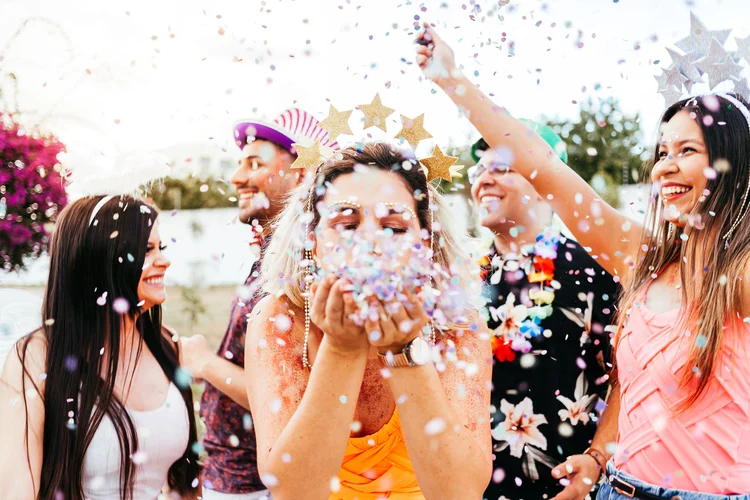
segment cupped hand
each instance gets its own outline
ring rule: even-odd
[[[394,352],[400,352],[406,344],[421,334],[430,319],[425,311],[421,300],[411,292],[403,295],[404,300],[385,303],[379,300],[372,300],[371,305],[377,313],[377,320],[374,314],[366,320],[364,326],[370,343],[377,348],[382,355],[389,351]]]
[[[311,291],[310,306],[310,320],[326,335],[328,344],[341,353],[350,354],[368,350],[369,346],[363,327],[356,324],[352,319],[356,311],[356,306],[350,288],[350,284],[343,279],[338,279],[330,274],[319,283],[313,284]]]

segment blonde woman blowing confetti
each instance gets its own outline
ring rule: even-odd
[[[259,471],[274,499],[361,499],[480,498],[491,473],[490,429],[487,414],[490,390],[490,341],[475,306],[465,298],[477,292],[478,273],[471,273],[471,261],[461,252],[444,203],[416,161],[388,145],[376,143],[345,151],[319,168],[314,183],[303,186],[282,215],[262,267],[268,296],[257,305],[249,321],[246,347],[248,394],[257,435]]]

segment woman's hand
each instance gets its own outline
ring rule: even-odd
[[[368,336],[370,344],[378,348],[379,352],[384,355],[387,351],[400,352],[406,344],[421,334],[424,327],[429,322],[429,318],[424,310],[421,299],[411,293],[406,293],[406,299],[403,303],[396,301],[386,304],[378,300],[373,301],[371,305],[375,308],[378,314],[378,320],[368,318],[365,323],[365,330]]]
[[[356,306],[349,288],[350,284],[343,280],[331,275],[323,279],[321,283],[312,285],[310,303],[310,317],[312,322],[325,333],[329,345],[340,353],[349,354],[369,350],[369,344],[363,327],[358,325],[351,319],[356,311]]]
[[[456,76],[459,71],[456,66],[455,59],[452,49],[442,40],[428,23],[424,23],[424,30],[418,34],[416,42],[418,45],[416,50],[417,54],[416,59],[418,65],[424,72],[425,76],[439,85],[452,77]]]

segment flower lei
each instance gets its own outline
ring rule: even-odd
[[[538,336],[544,333],[540,325],[541,321],[549,317],[553,311],[552,305],[555,295],[553,284],[555,264],[560,236],[559,230],[549,227],[537,236],[535,244],[525,246],[522,250],[522,255],[533,255],[527,274],[529,283],[538,283],[540,287],[529,289],[529,298],[534,304],[531,308],[521,304],[515,304],[515,297],[511,292],[504,305],[497,309],[489,308],[493,319],[502,323],[494,330],[491,342],[493,352],[498,361],[514,361],[517,352],[528,353],[531,349],[530,339]],[[490,262],[488,256],[479,261],[483,268],[482,278],[486,279],[493,266],[487,267]],[[512,256],[508,256],[502,266],[507,268],[506,262],[514,260]],[[513,265],[510,269],[518,269]]]

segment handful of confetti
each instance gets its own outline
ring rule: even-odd
[[[409,299],[407,293],[417,297],[437,328],[442,329],[457,323],[465,323],[466,295],[457,287],[458,279],[452,279],[452,273],[433,261],[433,253],[429,244],[429,236],[425,241],[414,233],[396,234],[390,229],[376,231],[373,235],[364,236],[360,232],[346,231],[342,233],[337,244],[328,244],[328,250],[316,270],[316,280],[332,274],[350,283],[357,310],[352,320],[361,325],[368,319],[375,321],[379,318],[375,301],[385,304],[397,302],[407,307]]]

